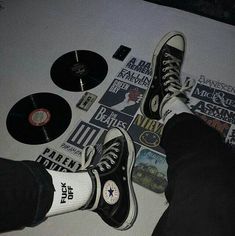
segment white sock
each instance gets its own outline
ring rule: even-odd
[[[182,100],[177,97],[173,97],[163,106],[162,111],[162,119],[164,124],[166,124],[168,120],[172,118],[174,115],[182,113],[186,113],[193,114],[188,107]]]
[[[60,172],[49,170],[46,171],[52,176],[53,184],[55,189],[53,201],[52,205],[50,209],[47,214],[47,217],[50,216],[67,212],[73,211],[78,209],[85,205],[89,199],[91,195],[92,189],[92,182],[90,176],[88,172],[70,173]]]

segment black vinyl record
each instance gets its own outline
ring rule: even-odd
[[[108,66],[105,59],[100,55],[94,52],[85,50],[75,50],[77,51],[72,51],[65,54],[58,58],[52,65],[50,74],[53,81],[56,85],[65,90],[72,91],[85,91],[94,88],[102,82],[106,76],[108,71]]]
[[[18,101],[11,109],[8,114],[6,123],[8,131],[12,137],[21,142],[27,144],[41,144],[49,142],[57,138],[66,130],[70,123],[72,114],[71,109],[69,105],[66,100],[59,96],[51,93],[37,93],[25,97]]]

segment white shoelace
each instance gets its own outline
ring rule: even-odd
[[[182,85],[181,86],[179,75],[180,77],[180,66],[181,60],[175,57],[168,53],[165,53],[165,56],[171,59],[165,60],[163,62],[164,65],[168,65],[161,71],[166,72],[168,72],[163,76],[163,80],[165,80],[164,84],[167,88],[166,87],[166,92],[170,92],[173,94],[170,96],[176,96],[181,93],[183,93],[191,88],[192,88],[193,85],[187,82]]]
[[[97,167],[101,170],[99,171],[103,171],[106,169],[104,168],[110,169],[111,167],[110,163],[111,164],[115,164],[117,157],[118,159],[117,153],[119,150],[119,144],[120,143],[116,142],[114,143],[106,149],[103,151],[103,155],[100,161],[97,165]]]
[[[189,81],[185,81],[184,84],[181,84],[180,79],[180,70],[181,60],[175,57],[168,53],[165,53],[164,57],[168,57],[168,59],[163,61],[163,64],[167,66],[162,69],[162,71],[167,73],[162,77],[164,83],[162,84],[166,87],[165,91],[171,93],[167,93],[167,94],[163,99],[160,106],[160,111],[161,111],[164,104],[171,98],[179,95],[180,94],[190,90],[193,86],[193,84]]]

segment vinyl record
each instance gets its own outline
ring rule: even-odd
[[[6,123],[8,131],[12,137],[21,142],[27,144],[41,144],[49,142],[57,138],[66,130],[70,123],[72,114],[71,109],[69,105],[66,100],[59,96],[54,94],[48,93],[36,93],[23,98],[14,105],[11,109],[8,114]]]
[[[54,63],[51,68],[51,77],[54,83],[61,88],[65,90],[72,91],[85,91],[94,88],[102,82],[106,76],[108,71],[108,66],[104,58],[100,55],[94,52],[85,50],[75,50],[77,51],[72,51],[65,54],[58,58]]]

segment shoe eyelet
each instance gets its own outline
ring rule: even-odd
[[[164,68],[163,67],[162,72],[166,72],[166,69]]]
[[[166,61],[163,61],[163,65],[166,65]]]
[[[168,53],[164,53],[164,56],[167,57],[168,57],[169,54]]]
[[[123,175],[123,180],[126,181],[126,177],[124,176]]]
[[[125,170],[126,169],[125,166],[122,166],[122,170]]]

